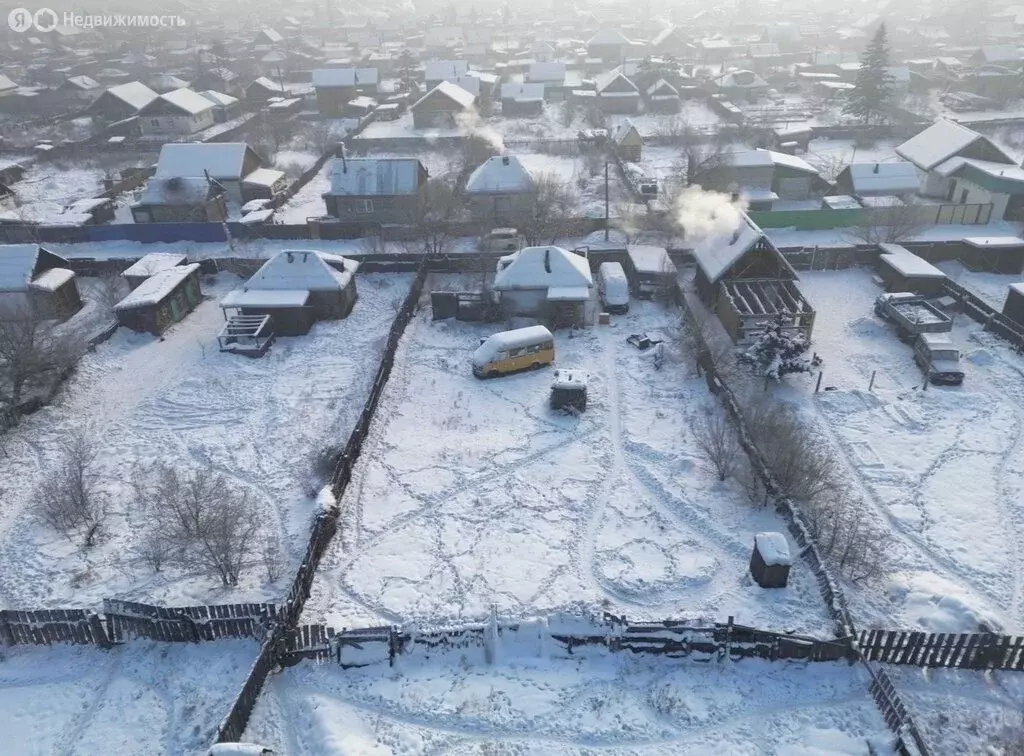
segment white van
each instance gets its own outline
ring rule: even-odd
[[[624,313],[629,311],[629,287],[628,280],[621,265],[617,262],[604,262],[599,267],[598,275],[599,279],[599,293],[604,310],[610,313]]]
[[[479,378],[492,377],[528,369],[537,369],[544,365],[550,364],[554,359],[554,346],[552,333],[545,326],[538,325],[496,333],[487,338],[474,352],[472,362],[474,375]]]

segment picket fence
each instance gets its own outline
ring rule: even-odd
[[[1024,671],[1024,637],[983,633],[967,634],[953,634],[890,630],[861,631],[858,643],[859,651],[866,660],[893,664],[935,668],[953,668],[979,670]]]

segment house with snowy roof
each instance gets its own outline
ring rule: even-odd
[[[500,96],[502,106],[501,111],[502,115],[507,117],[526,116],[542,115],[545,96],[545,83],[526,83],[506,82],[501,85]]]
[[[431,60],[424,63],[424,77],[425,87],[427,91],[446,81],[453,81],[468,74],[470,69],[468,61],[463,60]]]
[[[713,84],[719,93],[731,100],[746,101],[755,100],[764,95],[769,88],[768,82],[757,73],[747,70],[739,70],[726,73],[713,80]]]
[[[659,32],[651,39],[647,47],[648,54],[657,56],[666,55],[671,55],[679,58],[692,56],[696,49],[686,37],[678,26],[670,25]]]
[[[210,101],[213,105],[213,114],[215,123],[223,123],[234,119],[241,115],[241,104],[238,98],[220,91],[214,90],[204,90],[199,92],[200,95]]]
[[[47,319],[65,319],[79,310],[82,304],[74,272],[70,270],[66,259],[37,244],[17,244],[13,245],[0,245],[0,318],[9,319],[32,317]]]
[[[525,247],[501,259],[501,267],[496,274],[492,288],[499,296],[500,305],[506,316],[526,316],[535,317],[553,327],[584,324],[584,309],[593,287],[593,279],[588,260],[579,254],[556,246]]]
[[[377,68],[345,67],[347,68],[320,68],[312,70],[312,82],[316,95],[318,110],[322,116],[336,118],[341,117],[346,104],[360,95],[377,95],[379,80],[379,72]]]
[[[251,101],[264,102],[276,97],[287,97],[291,94],[284,85],[265,76],[262,76],[257,78],[244,89],[244,98]]]
[[[810,199],[820,189],[822,195],[827,187],[820,179],[818,170],[799,157],[766,149],[723,153],[721,160],[702,171],[695,179],[704,188],[742,196],[752,210],[771,210],[775,202]]]
[[[134,223],[207,222],[222,222],[228,219],[228,211],[225,188],[215,179],[206,177],[153,176],[148,181],[139,199],[131,208]]]
[[[103,89],[102,85],[90,76],[81,75],[67,77],[64,82],[58,87],[58,91],[64,96],[69,97],[85,102],[90,102],[94,99],[99,96]]]
[[[413,104],[411,108],[415,128],[453,128],[457,126],[459,115],[474,111],[476,97],[459,86],[446,81],[442,81]]]
[[[998,45],[984,45],[978,48],[968,59],[968,63],[974,66],[997,65],[1013,69],[1019,69],[1024,59],[1018,46],[1013,44],[1002,44]]]
[[[744,213],[731,208],[722,212],[736,215],[731,228],[722,227],[700,237],[694,245],[692,253],[697,266],[696,287],[701,300],[716,313],[725,329],[736,343],[747,343],[780,314],[786,318],[788,327],[800,332],[810,341],[816,312],[799,289],[797,273],[761,229]]]
[[[330,170],[330,189],[323,194],[327,214],[343,220],[378,224],[411,222],[416,216],[423,190],[429,179],[427,170],[418,158],[353,158],[341,157],[333,160]]]
[[[119,121],[136,115],[145,107],[160,95],[141,82],[135,81],[111,87],[102,93],[90,106],[90,112],[107,121]]]
[[[631,162],[637,162],[641,160],[643,145],[643,138],[630,118],[626,118],[614,126],[611,130],[609,140],[620,159]]]
[[[268,317],[274,334],[286,336],[306,334],[316,321],[345,318],[351,311],[357,298],[355,275],[358,268],[358,262],[336,255],[308,250],[287,250],[279,253],[270,259],[240,288],[228,293],[219,303],[226,317]]]
[[[597,58],[606,63],[620,63],[625,59],[633,44],[622,32],[612,29],[603,29],[595,33],[586,43],[587,55],[592,58]]]
[[[149,278],[170,268],[188,263],[187,255],[179,253],[159,252],[153,252],[145,255],[122,272],[122,276],[128,284],[132,291]]]
[[[167,267],[151,275],[114,306],[114,312],[119,324],[138,332],[147,332],[158,336],[175,323],[179,322],[202,301],[199,277],[200,265],[195,263]]]
[[[857,197],[886,196],[905,197],[916,193],[919,185],[916,167],[912,163],[904,161],[889,161],[891,162],[854,163],[844,168],[836,177],[831,195],[849,195]]]
[[[919,183],[919,194],[954,204],[991,204],[991,219],[1019,220],[1024,209],[1024,169],[1009,155],[989,138],[955,122],[943,119],[896,147],[896,153],[916,167]]]
[[[169,143],[162,147],[153,179],[181,178],[186,179],[211,179],[223,188],[226,200],[240,206],[254,199],[271,199],[285,188],[287,181],[284,173],[275,169],[265,168],[263,160],[255,150],[243,142],[212,143]]]
[[[188,88],[180,88],[158,96],[141,109],[138,113],[141,133],[146,136],[161,137],[173,137],[188,136],[209,128],[215,124],[214,104],[211,100]]]
[[[284,41],[283,35],[275,29],[268,27],[264,27],[258,33],[253,41],[254,49],[258,51],[265,51],[274,49],[282,45]]]
[[[665,113],[678,113],[681,108],[681,99],[679,90],[672,84],[663,78],[659,78],[656,82],[649,86],[643,94],[648,112]]]
[[[639,111],[640,99],[640,92],[636,85],[619,69],[595,77],[595,89],[598,106],[605,114],[634,114]]]
[[[471,216],[477,221],[493,225],[512,224],[523,214],[532,199],[534,188],[534,179],[529,171],[515,155],[502,155],[489,158],[470,174],[463,191]]]

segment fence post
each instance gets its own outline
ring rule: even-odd
[[[873,389],[873,385],[875,381],[876,373],[875,369],[874,371],[873,369],[871,376],[869,384],[868,390],[870,393]]]
[[[91,611],[88,615],[88,621],[92,631],[95,642],[102,648],[109,649],[112,645],[108,637],[100,620],[99,615]]]
[[[14,646],[14,638],[7,616],[7,610],[0,610],[0,643],[7,646]]]
[[[819,393],[823,377],[823,372],[819,371],[815,389],[815,393]]]

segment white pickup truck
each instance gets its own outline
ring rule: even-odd
[[[881,294],[875,301],[874,311],[877,316],[896,323],[899,338],[909,344],[923,333],[949,333],[952,329],[952,318],[930,303],[922,296],[907,292]]]

